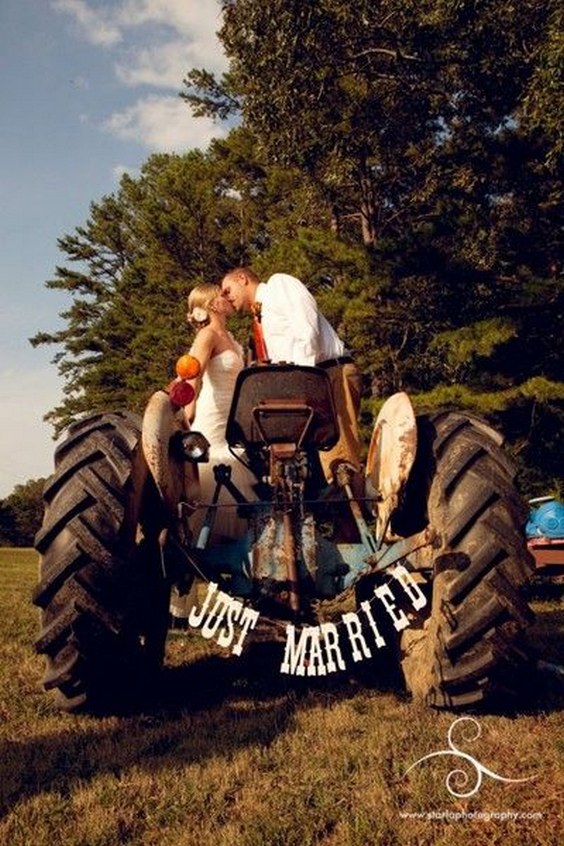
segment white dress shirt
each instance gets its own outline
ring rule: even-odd
[[[344,344],[330,324],[320,312],[314,298],[301,281],[290,275],[282,273],[275,273],[264,283],[259,284],[256,294],[256,301],[261,303],[261,319],[268,357],[273,362],[285,362],[312,366],[319,363],[345,354]]]

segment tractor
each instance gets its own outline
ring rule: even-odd
[[[416,416],[407,393],[395,393],[385,401],[375,420],[365,462],[365,497],[353,496],[350,467],[342,462],[329,485],[321,472],[319,454],[336,443],[338,430],[327,372],[320,368],[288,364],[255,364],[239,373],[226,426],[226,442],[256,479],[251,498],[236,487],[226,464],[214,467],[217,494],[207,503],[198,498],[198,467],[209,458],[205,433],[191,431],[174,395],[166,388],[153,393],[142,417],[129,411],[98,412],[72,423],[55,452],[55,469],[44,490],[44,521],[35,541],[40,557],[40,579],[32,599],[42,612],[36,650],[46,657],[44,687],[55,692],[59,706],[68,711],[112,710],[127,698],[158,687],[170,625],[170,594],[194,596],[186,625],[237,658],[255,643],[275,643],[279,675],[305,681],[359,671],[366,677],[395,672],[408,694],[434,708],[460,711],[487,708],[518,694],[526,682],[530,663],[524,635],[533,618],[525,595],[533,564],[523,531],[528,509],[515,488],[513,466],[502,448],[502,437],[480,418],[456,411]],[[235,507],[248,529],[236,540],[213,542],[213,522],[220,507]],[[197,510],[204,509],[202,528],[196,535],[190,525]],[[218,505],[221,488],[228,490],[229,504]]]
[[[551,495],[546,495],[529,499],[530,512],[525,528],[529,550],[533,556],[535,568],[532,580],[533,589],[545,595],[561,596],[564,585],[564,504]]]

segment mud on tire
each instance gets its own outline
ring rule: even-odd
[[[33,602],[41,608],[41,627],[35,650],[46,656],[45,688],[57,690],[59,706],[67,710],[112,710],[121,708],[127,699],[141,692],[140,685],[149,685],[162,664],[167,626],[169,590],[161,571],[156,540],[159,523],[159,501],[140,447],[140,419],[128,412],[92,415],[73,425],[55,454],[55,472],[44,488],[44,521],[35,541],[40,557],[40,581],[34,592]]]
[[[478,419],[456,413],[446,413],[432,417],[418,417],[418,453],[411,488],[407,493],[406,514],[410,511],[409,500],[413,503],[426,490],[426,519],[440,534],[440,548],[426,552],[433,575],[430,602],[427,606],[427,618],[415,622],[401,637],[402,667],[408,691],[431,706],[452,709],[469,709],[500,701],[506,704],[526,684],[528,659],[523,634],[534,618],[523,594],[532,570],[532,559],[527,549],[523,531],[526,509],[515,488],[513,467],[500,447],[500,436]]]

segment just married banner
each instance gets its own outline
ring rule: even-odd
[[[409,616],[399,607],[396,595],[390,583],[375,587],[373,600],[361,601],[358,611],[344,612],[338,622],[324,622],[317,625],[306,625],[299,628],[290,622],[286,624],[284,653],[280,669],[281,673],[299,676],[322,676],[346,669],[345,655],[351,655],[353,663],[372,658],[375,653],[387,644],[381,630],[380,615],[387,615],[397,633],[410,626]],[[236,656],[241,655],[248,635],[256,626],[260,617],[259,612],[219,589],[217,583],[209,582],[203,603],[193,605],[188,616],[188,626],[198,630],[205,639],[212,640]],[[427,599],[419,586],[405,567],[399,563],[389,571],[395,590],[401,592],[415,612],[421,610],[427,603]]]

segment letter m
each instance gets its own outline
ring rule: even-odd
[[[310,636],[309,627],[304,627],[300,632],[299,639],[296,645],[296,629],[294,625],[288,624],[286,628],[286,639],[284,657],[280,669],[280,673],[302,676],[305,674],[306,665],[305,661],[308,643]]]

